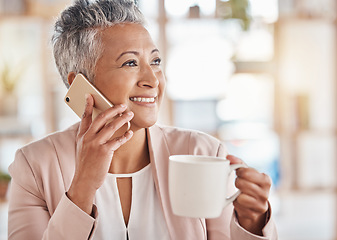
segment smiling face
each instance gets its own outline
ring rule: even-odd
[[[126,104],[129,110],[134,112],[134,117],[131,123],[133,130],[152,126],[157,120],[160,104],[162,100],[165,89],[165,79],[160,64],[160,55],[149,34],[145,28],[139,24],[129,23],[124,24],[120,24],[107,28],[102,31],[101,36],[103,47],[103,53],[96,66],[94,84],[114,105],[121,104]]]

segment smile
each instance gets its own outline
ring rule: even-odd
[[[135,102],[139,102],[152,103],[156,100],[155,99],[154,97],[147,98],[141,97],[131,97],[130,100]]]

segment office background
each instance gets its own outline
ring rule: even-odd
[[[337,87],[336,83],[337,29],[336,13],[337,5],[335,0],[231,0],[227,1],[213,0],[137,0],[138,4],[148,20],[147,26],[160,50],[167,79],[167,91],[159,122],[164,124],[201,130],[219,138],[225,142],[229,152],[242,158],[251,166],[269,174],[273,181],[271,196],[274,217],[278,227],[280,240],[328,240],[337,239],[337,199],[336,180],[337,170],[336,139],[337,121],[336,117]],[[51,132],[63,129],[77,121],[77,116],[62,102],[66,89],[59,76],[52,57],[51,38],[54,22],[59,12],[72,1],[63,0],[0,0],[0,171],[6,174],[8,166],[13,160],[16,149]],[[0,239],[6,239],[8,201],[3,196],[0,205]]]

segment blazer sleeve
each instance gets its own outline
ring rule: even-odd
[[[275,225],[272,219],[270,217],[263,230],[264,237],[255,235],[249,232],[240,226],[236,218],[234,213],[234,209],[232,204],[228,205],[223,211],[223,212],[219,218],[211,219],[206,219],[207,235],[207,239],[214,240],[220,239],[233,240],[277,240],[277,234]],[[220,144],[217,155],[219,157],[226,157],[227,152],[223,144]],[[229,194],[233,194],[235,190],[234,186],[235,185],[231,184],[228,186],[229,190]],[[232,174],[231,179],[230,183],[234,181],[234,174]]]
[[[64,193],[52,215],[48,208],[49,203],[46,202],[41,190],[38,185],[34,172],[22,151],[18,149],[14,161],[9,168],[12,178],[9,196],[8,229],[8,240],[35,239],[70,239],[74,240],[79,239],[90,239],[91,233],[95,225],[95,219],[85,213],[69,200],[65,193]]]

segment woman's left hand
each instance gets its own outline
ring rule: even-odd
[[[241,168],[236,171],[237,177],[235,182],[235,186],[242,192],[233,203],[237,218],[240,225],[248,231],[254,234],[262,236],[263,235],[262,230],[266,223],[267,214],[269,206],[268,199],[271,186],[271,180],[269,176],[256,170],[252,168]],[[227,158],[233,164],[243,163],[242,160],[232,155],[228,155]]]

